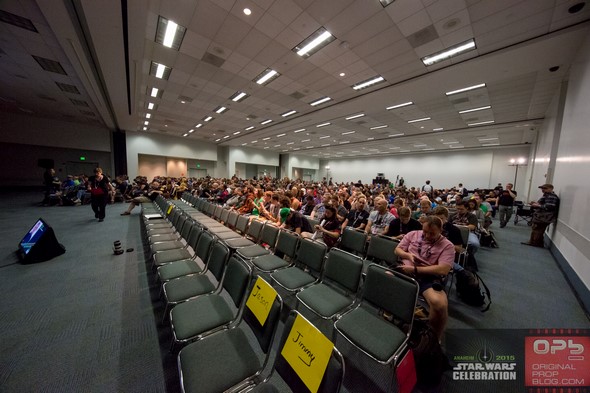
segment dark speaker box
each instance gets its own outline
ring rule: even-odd
[[[57,256],[62,255],[66,251],[64,246],[58,242],[53,229],[41,217],[23,238],[19,244],[19,248],[17,252],[23,264],[24,263],[34,263],[47,261]]]

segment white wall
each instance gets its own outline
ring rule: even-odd
[[[147,177],[149,182],[156,176],[167,176],[167,161],[166,157],[162,156],[148,155],[140,154],[138,157],[138,170],[137,175]],[[135,176],[132,176],[131,179],[135,178]]]
[[[581,47],[579,54],[572,66],[569,79],[558,146],[554,147],[557,151],[553,181],[556,193],[561,197],[561,205],[557,225],[549,233],[554,245],[568,263],[585,286],[586,293],[581,295],[589,298],[590,278],[590,221],[588,214],[590,203],[590,182],[588,178],[590,171],[590,133],[588,129],[590,122],[590,38],[587,38]]]
[[[126,132],[127,156],[127,162],[128,174],[130,178],[134,178],[139,172],[138,163],[138,156],[141,154],[153,155],[178,158],[217,161],[217,149],[216,145],[187,138],[170,137],[153,133],[145,134],[134,132]]]
[[[286,175],[292,179],[302,178],[306,174],[313,174],[312,180],[318,180],[316,174],[320,167],[320,162],[319,158],[313,157],[304,156],[295,154],[287,154],[283,156],[286,160],[287,169],[286,167]],[[305,169],[310,169],[314,171],[311,171]]]
[[[228,162],[229,177],[235,174],[243,178],[246,174],[246,169],[245,164],[256,164],[277,167],[279,164],[279,153],[245,147],[229,147]]]
[[[507,166],[511,157],[523,157],[528,160],[530,148],[525,147],[492,150],[460,151],[396,156],[352,158],[333,160],[322,160],[320,164],[321,168],[330,165],[329,174],[335,182],[347,182],[360,180],[364,183],[371,183],[378,173],[383,173],[386,178],[394,182],[397,176],[403,176],[407,187],[414,186],[421,187],[427,179],[431,180],[431,184],[436,188],[449,188],[461,182],[467,189],[494,187],[499,182],[505,184],[514,180],[515,167]],[[518,184],[525,184],[526,174],[519,169]],[[326,176],[326,169],[320,169],[318,177]]]

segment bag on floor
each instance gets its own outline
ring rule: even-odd
[[[477,273],[465,269],[455,273],[456,275],[456,288],[459,298],[465,303],[472,306],[479,307],[486,306],[485,308],[480,311],[487,312],[491,304],[491,295],[488,287]],[[485,290],[480,289],[482,285]],[[487,307],[486,305],[486,296],[487,297]]]
[[[480,245],[484,247],[495,248],[499,248],[498,242],[497,241],[493,232],[488,230],[486,234],[482,233],[480,240]]]
[[[437,336],[426,320],[415,319],[410,334],[409,345],[412,349],[415,361],[417,380],[419,385],[430,387],[437,386],[440,384],[444,372],[451,369],[449,361],[442,349]]]

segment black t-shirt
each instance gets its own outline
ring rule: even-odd
[[[362,210],[360,211],[356,209],[354,209],[350,211],[346,217],[348,219],[347,226],[352,226],[350,227],[356,228],[360,227],[360,225],[364,224],[366,225],[368,221],[369,214],[366,210]]]
[[[499,196],[498,199],[498,205],[507,206],[513,206],[514,202],[514,198],[511,197],[507,190],[503,190]],[[517,192],[513,190],[510,191],[516,196]]]
[[[443,226],[443,230],[442,234],[454,245],[463,245],[463,241],[460,229],[454,225],[448,222],[446,222]]]
[[[297,228],[301,228],[301,232],[313,232],[313,230],[307,219],[301,215],[302,214],[296,211],[292,211],[292,212],[286,221],[286,227],[294,232]]]
[[[412,231],[418,230],[422,230],[422,224],[417,220],[411,218],[406,225],[402,223],[401,219],[397,218],[390,223],[388,232],[384,235],[389,236],[398,236],[401,234],[406,234]]]

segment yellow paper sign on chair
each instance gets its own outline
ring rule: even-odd
[[[174,205],[170,205],[167,210],[167,213],[165,214],[169,215],[173,209],[174,207]]]
[[[250,309],[262,326],[263,326],[269,314],[271,308],[277,295],[277,293],[265,280],[260,277],[258,277],[247,301],[246,306]]]
[[[333,350],[334,344],[327,338],[314,326],[298,313],[292,327],[292,328],[281,352],[281,354],[312,393],[317,393]]]

